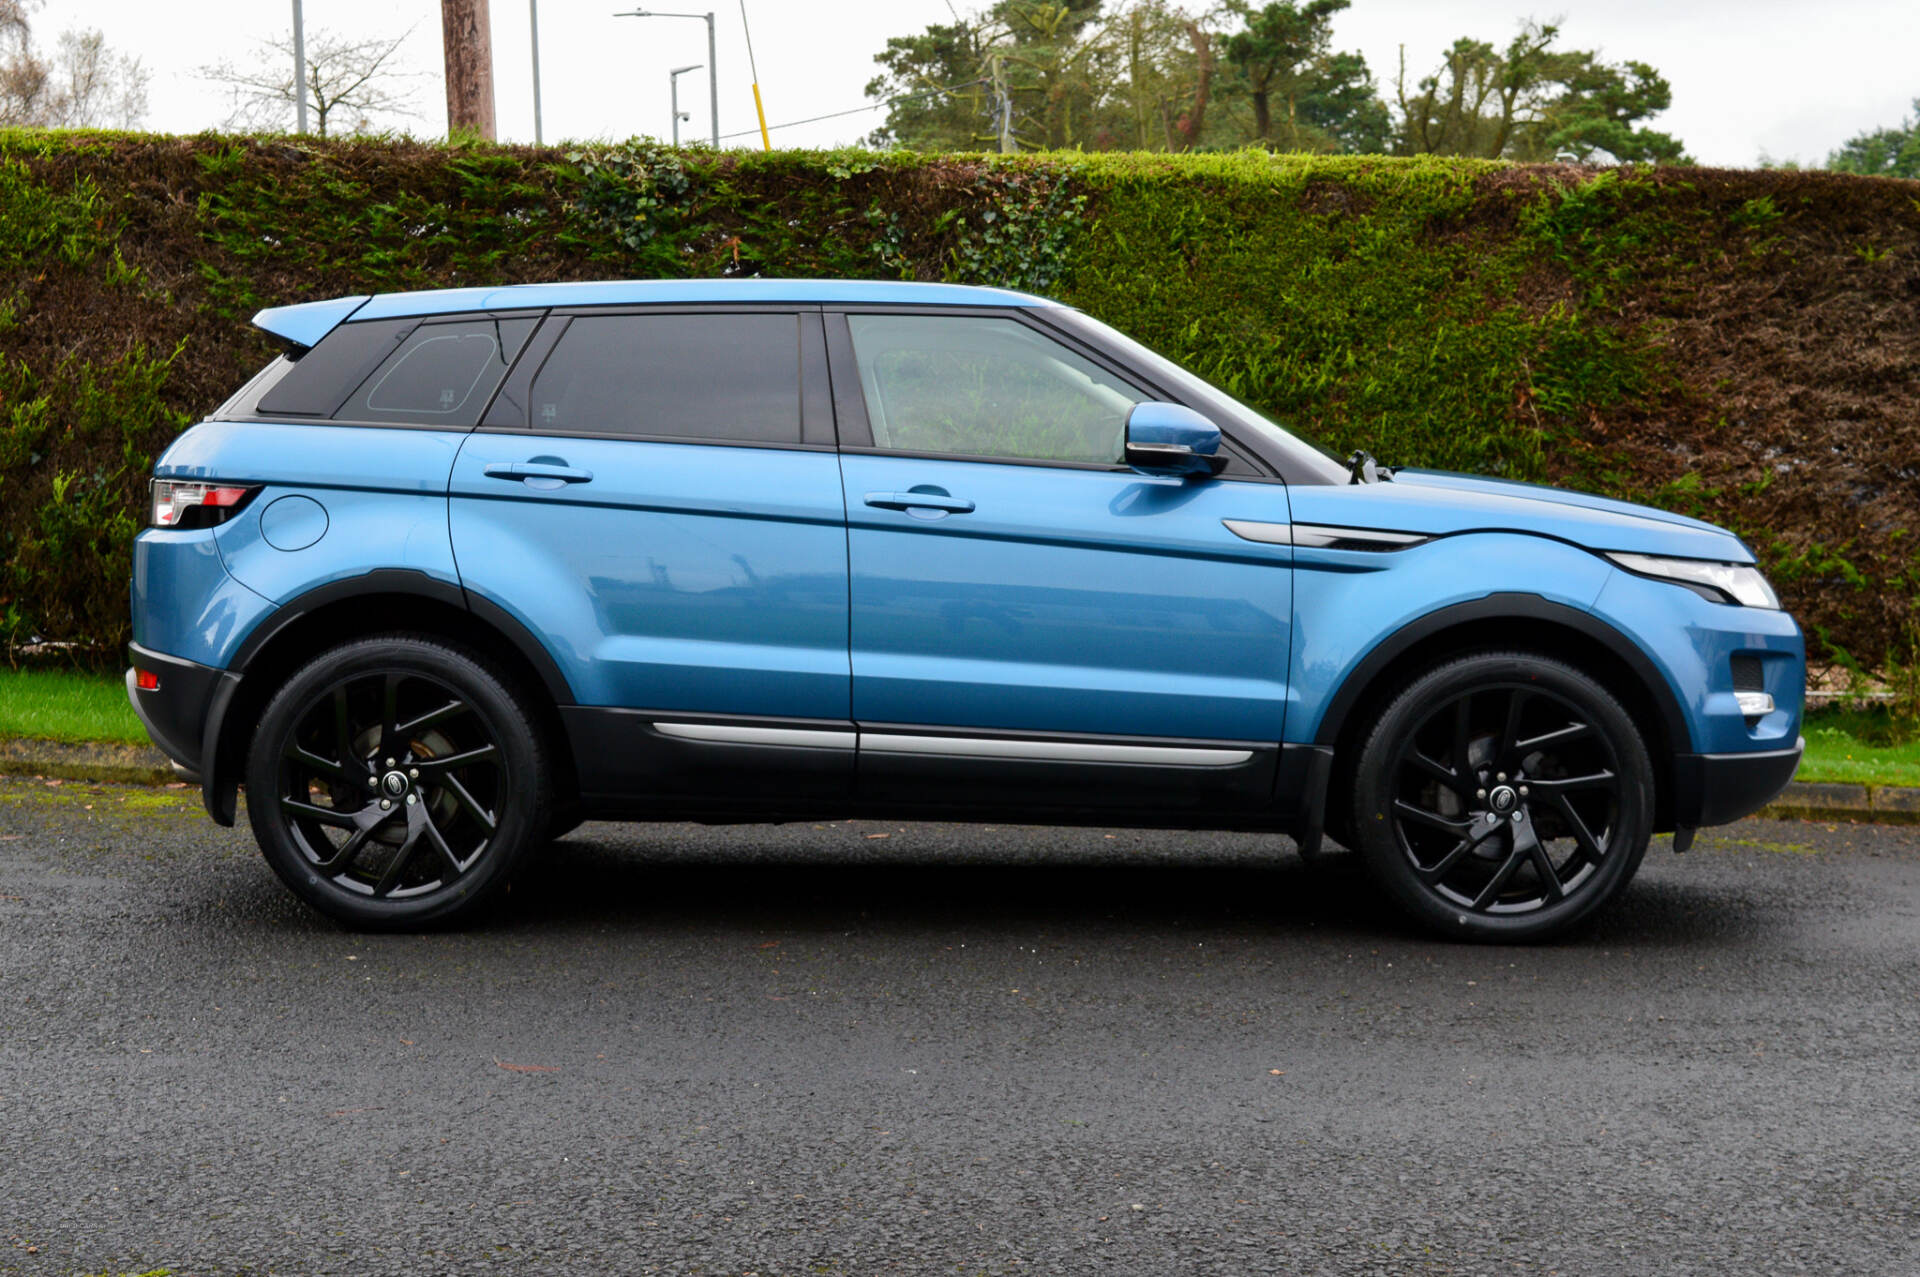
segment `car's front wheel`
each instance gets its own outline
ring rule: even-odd
[[[1473,940],[1543,940],[1588,916],[1617,894],[1637,870],[1650,836],[1655,791],[1648,751],[1630,716],[1614,697],[1585,673],[1554,660],[1526,653],[1481,653],[1452,660],[1416,679],[1381,711],[1361,748],[1353,785],[1352,827],[1359,852],[1373,877],[1415,917],[1445,934]]]
[[[248,811],[257,840],[273,870],[308,903],[346,925],[372,929],[402,929],[446,922],[469,913],[501,888],[519,859],[545,834],[552,802],[545,748],[518,691],[480,656],[425,636],[389,635],[353,641],[320,654],[293,675],[264,710],[247,762]]]

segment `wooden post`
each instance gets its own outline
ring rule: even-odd
[[[449,134],[467,130],[490,142],[496,136],[490,36],[487,0],[441,0]]]

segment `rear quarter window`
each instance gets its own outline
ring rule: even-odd
[[[333,416],[344,421],[472,427],[535,325],[533,317],[419,324],[381,365],[367,377]]]

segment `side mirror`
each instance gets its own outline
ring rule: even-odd
[[[1136,404],[1130,411],[1126,422],[1124,454],[1127,465],[1140,472],[1161,477],[1210,476],[1219,474],[1227,465],[1227,458],[1218,454],[1221,437],[1220,429],[1203,415],[1180,404],[1150,401]]]

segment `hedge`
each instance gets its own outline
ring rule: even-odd
[[[1920,608],[1920,183],[1825,173],[1522,166],[1480,161],[1264,155],[995,157],[803,152],[717,154],[638,143],[578,150],[302,138],[7,132],[0,136],[0,623],[10,649],[37,640],[69,644],[75,659],[111,666],[127,636],[128,540],[138,531],[149,464],[175,434],[212,409],[274,352],[246,321],[257,307],[356,292],[580,278],[767,275],[934,279],[1005,285],[1050,294],[1109,321],[1338,452],[1363,446],[1383,460],[1565,484],[1699,515],[1735,529],[1755,547],[1819,656],[1871,665],[1911,658]]]

